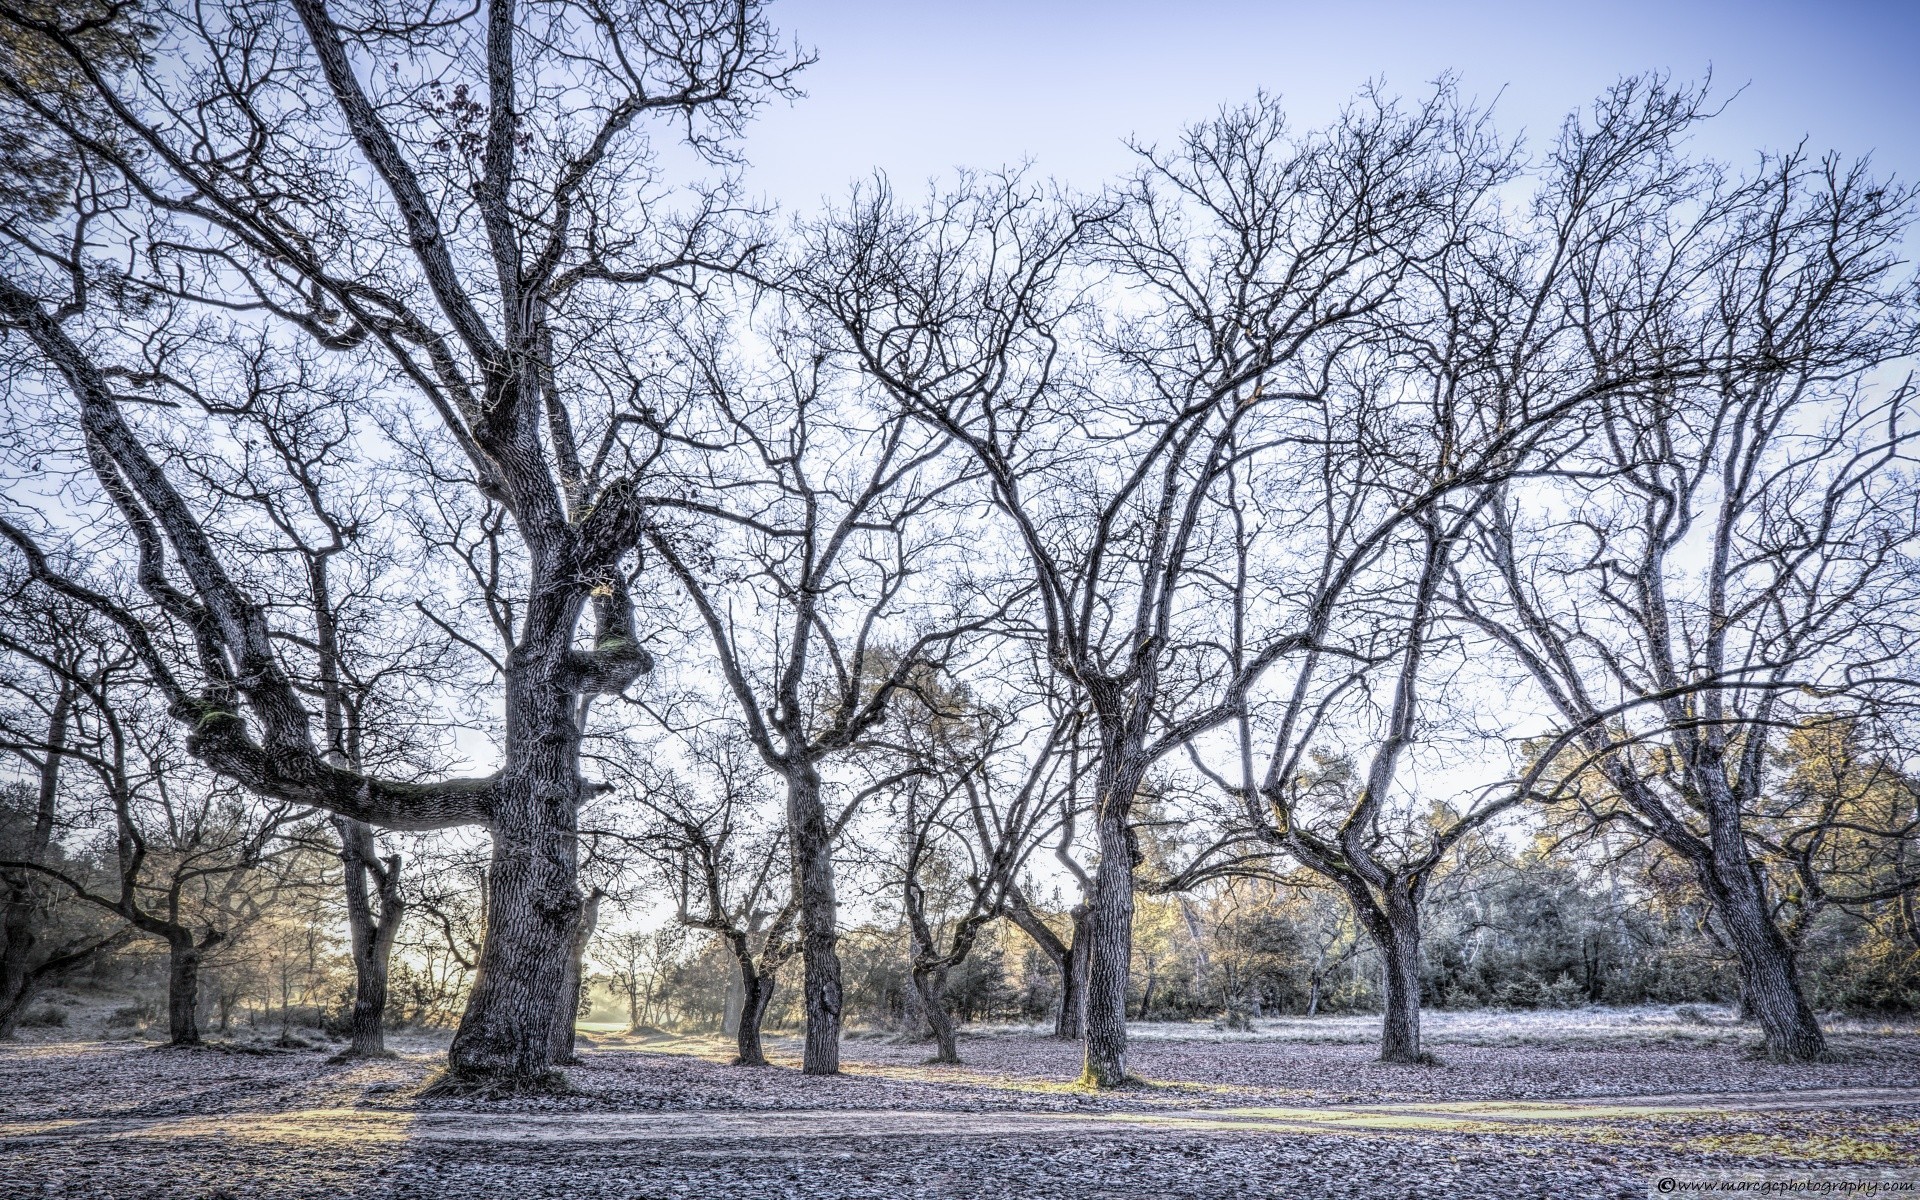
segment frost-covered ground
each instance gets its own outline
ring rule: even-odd
[[[402,1059],[359,1065],[331,1064],[324,1049],[264,1052],[275,1027],[252,1029],[240,1049],[168,1050],[140,1040],[60,1041],[86,1028],[29,1030],[25,1043],[0,1048],[0,1196],[219,1198],[727,1196],[1301,1196],[1640,1196],[1660,1169],[1816,1165],[1851,1170],[1920,1166],[1920,1030],[1905,1024],[1830,1022],[1836,1061],[1800,1068],[1764,1063],[1748,1052],[1755,1035],[1724,1010],[1637,1009],[1523,1013],[1428,1013],[1425,1032],[1441,1066],[1392,1068],[1372,1061],[1372,1020],[1343,1017],[1258,1022],[1252,1033],[1219,1032],[1206,1025],[1137,1025],[1132,1066],[1147,1086],[1099,1096],[1074,1087],[1078,1050],[1026,1029],[982,1028],[961,1042],[964,1067],[926,1066],[926,1045],[873,1035],[848,1038],[842,1077],[802,1077],[791,1038],[772,1038],[772,1069],[730,1068],[720,1039],[658,1035],[641,1039],[590,1026],[571,1096],[505,1101],[422,1102],[414,1093],[442,1052],[436,1038],[398,1038]]]

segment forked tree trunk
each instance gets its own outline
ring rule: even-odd
[[[838,1074],[842,1005],[841,967],[837,954],[837,912],[831,836],[820,794],[820,779],[810,766],[802,766],[787,773],[789,831],[796,893],[799,899],[805,1018],[803,1073],[811,1075]]]
[[[378,859],[371,825],[339,816],[331,819],[341,839],[355,987],[346,1057],[369,1058],[390,1056],[384,1046],[384,1015],[388,999],[391,954],[405,907],[400,885],[400,856],[390,856],[383,865]],[[375,885],[370,891],[369,876]]]
[[[1124,792],[1115,787],[1104,788],[1098,826],[1100,856],[1084,929],[1076,940],[1076,953],[1083,937],[1088,951],[1084,1017],[1085,1056],[1082,1083],[1099,1088],[1119,1087],[1128,1081],[1126,1024],[1134,895],[1133,848],[1127,825],[1127,806],[1115,798],[1132,796],[1131,784]]]
[[[552,1053],[556,1065],[576,1062],[577,1026],[584,983],[584,957],[597,924],[597,915],[604,893],[596,887],[584,900],[571,937],[559,1004],[555,1008]]]
[[[1072,923],[1071,942],[1064,942],[1033,911],[1023,895],[1014,889],[1002,914],[1025,932],[1049,959],[1060,979],[1060,988],[1056,1010],[1054,1036],[1066,1040],[1080,1040],[1083,1026],[1086,967],[1085,939],[1086,906],[1077,904],[1071,911]]]
[[[188,936],[169,938],[168,1009],[169,1044],[179,1046],[201,1044],[198,1022],[199,972],[205,950]]]

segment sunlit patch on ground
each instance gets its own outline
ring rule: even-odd
[[[743,1194],[861,1197],[988,1195],[1024,1199],[1097,1193],[1115,1179],[1157,1200],[1197,1195],[1196,1180],[1237,1180],[1232,1194],[1319,1197],[1364,1174],[1385,1172],[1413,1196],[1639,1196],[1655,1169],[1798,1165],[1920,1166],[1920,1043],[1907,1032],[1835,1031],[1840,1061],[1795,1068],[1755,1061],[1737,1045],[1578,1031],[1631,1028],[1614,1014],[1565,1014],[1570,1035],[1526,1013],[1527,1044],[1493,1042],[1499,1021],[1429,1030],[1445,1067],[1385,1066],[1343,1033],[1224,1042],[1151,1025],[1134,1047],[1143,1086],[1102,1094],[1077,1086],[1078,1046],[1012,1029],[961,1040],[962,1067],[927,1064],[928,1044],[885,1038],[850,1038],[839,1078],[805,1077],[789,1034],[768,1038],[772,1068],[735,1068],[728,1038],[586,1026],[570,1096],[424,1102],[416,1092],[441,1059],[434,1040],[406,1041],[401,1059],[335,1064],[323,1053],[164,1052],[125,1043],[61,1043],[0,1047],[0,1180],[31,1179],[43,1197],[308,1200],[362,1196],[388,1200],[526,1200]]]

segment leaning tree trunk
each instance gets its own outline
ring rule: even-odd
[[[920,998],[926,1021],[933,1034],[936,1044],[936,1050],[931,1062],[956,1065],[960,1063],[957,1047],[956,1025],[946,1006],[945,986],[948,970],[944,967],[926,968],[916,967],[911,971],[914,988]]]
[[[537,585],[525,627],[532,631],[514,650],[507,664],[505,765],[495,785],[491,859],[487,885],[488,924],[468,1003],[450,1048],[446,1086],[551,1087],[558,1082],[554,1073],[554,1027],[582,899],[576,885],[580,733],[562,667],[578,614],[578,601],[569,604]]]
[[[586,898],[579,913],[571,939],[559,1004],[555,1009],[552,1052],[555,1063],[571,1063],[576,1061],[576,1042],[580,1003],[584,987],[584,958],[596,926],[599,907],[604,893],[596,887]]]
[[[350,1018],[349,1045],[342,1058],[391,1057],[384,1045],[384,1014],[388,999],[391,954],[405,907],[400,885],[400,857],[391,855],[383,864],[378,858],[371,825],[339,816],[331,818],[341,840],[352,957],[355,973],[355,994]],[[376,912],[373,900],[377,893],[379,904]],[[367,887],[370,875],[376,888]]]
[[[1082,1083],[1101,1088],[1119,1087],[1128,1081],[1126,1024],[1134,898],[1134,848],[1128,825],[1127,803],[1138,781],[1128,781],[1102,788],[1098,831],[1100,856],[1084,927],[1076,937],[1075,952],[1084,937],[1088,954],[1084,1009],[1085,1062]]]
[[[799,903],[804,979],[805,1032],[802,1072],[811,1075],[830,1075],[838,1072],[842,1003],[841,969],[837,953],[837,914],[831,836],[820,796],[820,779],[809,765],[788,773],[788,823],[796,891]]]
[[[1421,1007],[1419,948],[1420,930],[1417,910],[1412,900],[1395,890],[1391,892],[1371,930],[1381,954],[1384,1010],[1380,1061],[1392,1063],[1416,1064],[1430,1061],[1422,1052],[1420,1027]]]
[[[1721,917],[1741,968],[1741,1001],[1762,1028],[1765,1056],[1776,1062],[1803,1062],[1821,1059],[1828,1053],[1824,1035],[1799,983],[1795,954],[1771,917],[1761,882],[1743,858],[1729,870],[1719,860],[1702,866],[1703,882]]]
[[[740,965],[741,1001],[737,1027],[735,1034],[737,1054],[733,1065],[746,1066],[768,1066],[762,1043],[762,1026],[773,994],[774,980],[772,975],[759,973],[748,963]]]
[[[1003,914],[1025,933],[1050,960],[1060,978],[1060,992],[1055,1015],[1055,1038],[1079,1041],[1083,1027],[1086,966],[1086,905],[1077,905],[1071,910],[1072,922],[1071,943],[1064,942],[1033,911],[1024,896],[1016,889],[1011,889]]]
[[[201,1040],[198,1022],[199,974],[205,947],[195,944],[191,934],[169,936],[168,1009],[169,1043],[176,1046],[199,1045]]]

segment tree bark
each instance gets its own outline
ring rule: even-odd
[[[579,601],[574,599],[571,612],[530,611],[525,626],[545,633],[524,638],[508,658],[505,766],[495,788],[492,849],[488,879],[488,923],[469,1001],[449,1051],[451,1084],[465,1077],[512,1086],[554,1086],[553,1059],[554,1025],[582,899],[577,887],[577,815],[582,785],[578,772],[580,734],[561,666],[577,618]],[[533,609],[569,605],[536,589]]]
[[[1112,786],[1102,789],[1102,808],[1098,823],[1100,858],[1094,874],[1093,891],[1081,936],[1086,940],[1088,953],[1084,1016],[1085,1060],[1082,1083],[1099,1088],[1119,1087],[1128,1081],[1126,1024],[1134,898],[1134,848],[1127,820],[1127,803],[1117,803],[1123,794]],[[1123,796],[1130,799],[1133,786],[1128,786]]]
[[[912,971],[913,986],[920,999],[926,1021],[933,1034],[936,1044],[936,1050],[931,1062],[958,1065],[960,1060],[957,1050],[957,1038],[955,1022],[946,1007],[945,986],[948,970],[943,967],[931,968],[917,968]]]
[[[1084,930],[1087,910],[1084,905],[1076,905],[1071,911],[1072,923],[1071,942],[1064,942],[1035,914],[1025,897],[1016,888],[1010,890],[1002,913],[1025,933],[1050,960],[1060,978],[1060,989],[1056,1008],[1054,1037],[1078,1041],[1083,1027],[1085,966],[1086,962]]]
[[[1420,1027],[1421,1009],[1419,944],[1420,930],[1417,911],[1411,901],[1395,892],[1389,893],[1388,901],[1371,930],[1382,956],[1382,984],[1384,1008],[1380,1061],[1392,1063],[1417,1064],[1430,1061],[1422,1052]]]
[[[1772,919],[1761,882],[1743,859],[1729,872],[1718,861],[1705,865],[1701,873],[1706,889],[1719,912],[1741,966],[1741,1001],[1762,1028],[1764,1054],[1775,1062],[1803,1062],[1824,1059],[1828,1050],[1818,1020],[1806,1001],[1798,978],[1796,956]]]
[[[555,1010],[552,1053],[555,1063],[563,1064],[577,1061],[576,1050],[579,1010],[584,984],[584,957],[596,926],[598,912],[604,893],[596,887],[586,898],[579,913],[571,938],[559,1003]]]
[[[740,1013],[736,1033],[736,1066],[768,1066],[762,1043],[762,1029],[766,1012],[773,994],[774,979],[753,969],[750,964],[743,964]]]
[[[837,954],[837,913],[831,834],[820,795],[820,778],[809,764],[787,772],[788,823],[796,893],[799,903],[804,979],[805,1032],[802,1072],[811,1075],[838,1074],[842,1003],[841,967]]]
[[[169,938],[168,1008],[169,1043],[177,1046],[201,1044],[201,1038],[198,1024],[199,972],[205,948],[195,944],[189,936]]]
[[[349,1046],[343,1057],[358,1058],[391,1057],[384,1045],[384,1014],[387,1003],[391,953],[405,908],[400,886],[401,858],[397,855],[380,862],[370,825],[336,815],[331,819],[341,840],[352,956],[355,972],[355,995],[350,1019]],[[373,902],[377,893],[378,911]],[[369,876],[375,887],[370,891]]]

